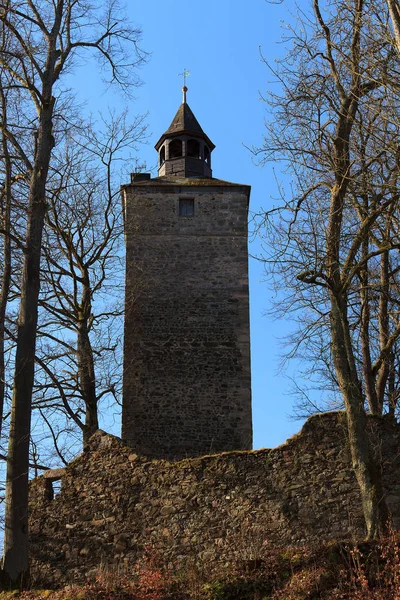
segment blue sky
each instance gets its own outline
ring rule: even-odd
[[[138,153],[139,163],[146,163],[147,171],[156,167],[157,156],[153,146],[162,133],[167,129],[181,101],[182,78],[178,76],[185,68],[189,70],[187,100],[203,129],[216,145],[213,155],[213,175],[218,178],[252,185],[250,210],[257,213],[261,207],[270,208],[277,193],[275,179],[271,168],[256,166],[248,147],[262,144],[264,120],[267,116],[266,107],[259,97],[270,87],[271,76],[261,59],[260,50],[270,62],[284,53],[284,46],[279,43],[282,35],[282,20],[290,20],[290,0],[277,4],[256,0],[245,3],[241,0],[158,0],[136,1],[128,0],[128,13],[131,21],[143,29],[142,47],[150,53],[149,62],[139,71],[144,84],[135,91],[136,99],[128,103],[131,115],[148,112],[149,135],[148,144],[141,146]],[[250,259],[253,405],[254,417],[254,448],[277,446],[301,427],[301,422],[290,419],[293,401],[290,393],[291,383],[278,371],[281,349],[279,340],[289,327],[287,323],[277,322],[264,314],[270,308],[271,292],[263,281],[262,264]],[[94,112],[110,106],[121,110],[127,99],[109,90],[103,94],[90,62],[83,64],[71,79],[71,85],[80,89],[79,95],[87,100],[87,108]],[[249,252],[257,253],[257,245],[252,245]],[[299,5],[304,8],[309,4],[304,0]]]

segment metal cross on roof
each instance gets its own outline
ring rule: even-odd
[[[186,70],[186,68],[184,68],[183,72],[177,75],[179,76],[183,76],[183,84],[185,88],[186,86],[186,78],[190,75],[190,71]]]

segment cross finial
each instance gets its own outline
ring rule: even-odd
[[[186,87],[186,79],[190,74],[190,72],[184,68],[183,72],[177,75],[182,76],[183,76],[183,86]]]
[[[186,85],[186,79],[190,74],[190,72],[184,68],[183,72],[177,75],[182,76],[183,76],[183,84],[184,84],[182,88],[183,94],[183,99],[182,101],[185,105],[186,101],[186,93],[188,90],[187,86]]]

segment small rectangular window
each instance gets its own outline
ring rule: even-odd
[[[180,198],[179,201],[179,216],[184,216],[188,217],[190,216],[194,216],[194,199],[192,198]]]

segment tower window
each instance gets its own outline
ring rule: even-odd
[[[165,146],[162,146],[161,150],[160,151],[160,166],[162,166],[164,164],[165,160]]]
[[[209,165],[210,163],[210,152],[208,147],[206,146],[204,146],[204,159]]]
[[[182,155],[182,140],[178,139],[175,139],[170,142],[169,147],[169,159],[179,157],[183,156]]]
[[[179,216],[183,216],[187,217],[194,216],[194,199],[192,198],[180,198],[179,201]]]
[[[187,143],[187,156],[192,157],[199,158],[200,156],[200,145],[198,141],[194,139],[189,139]]]

